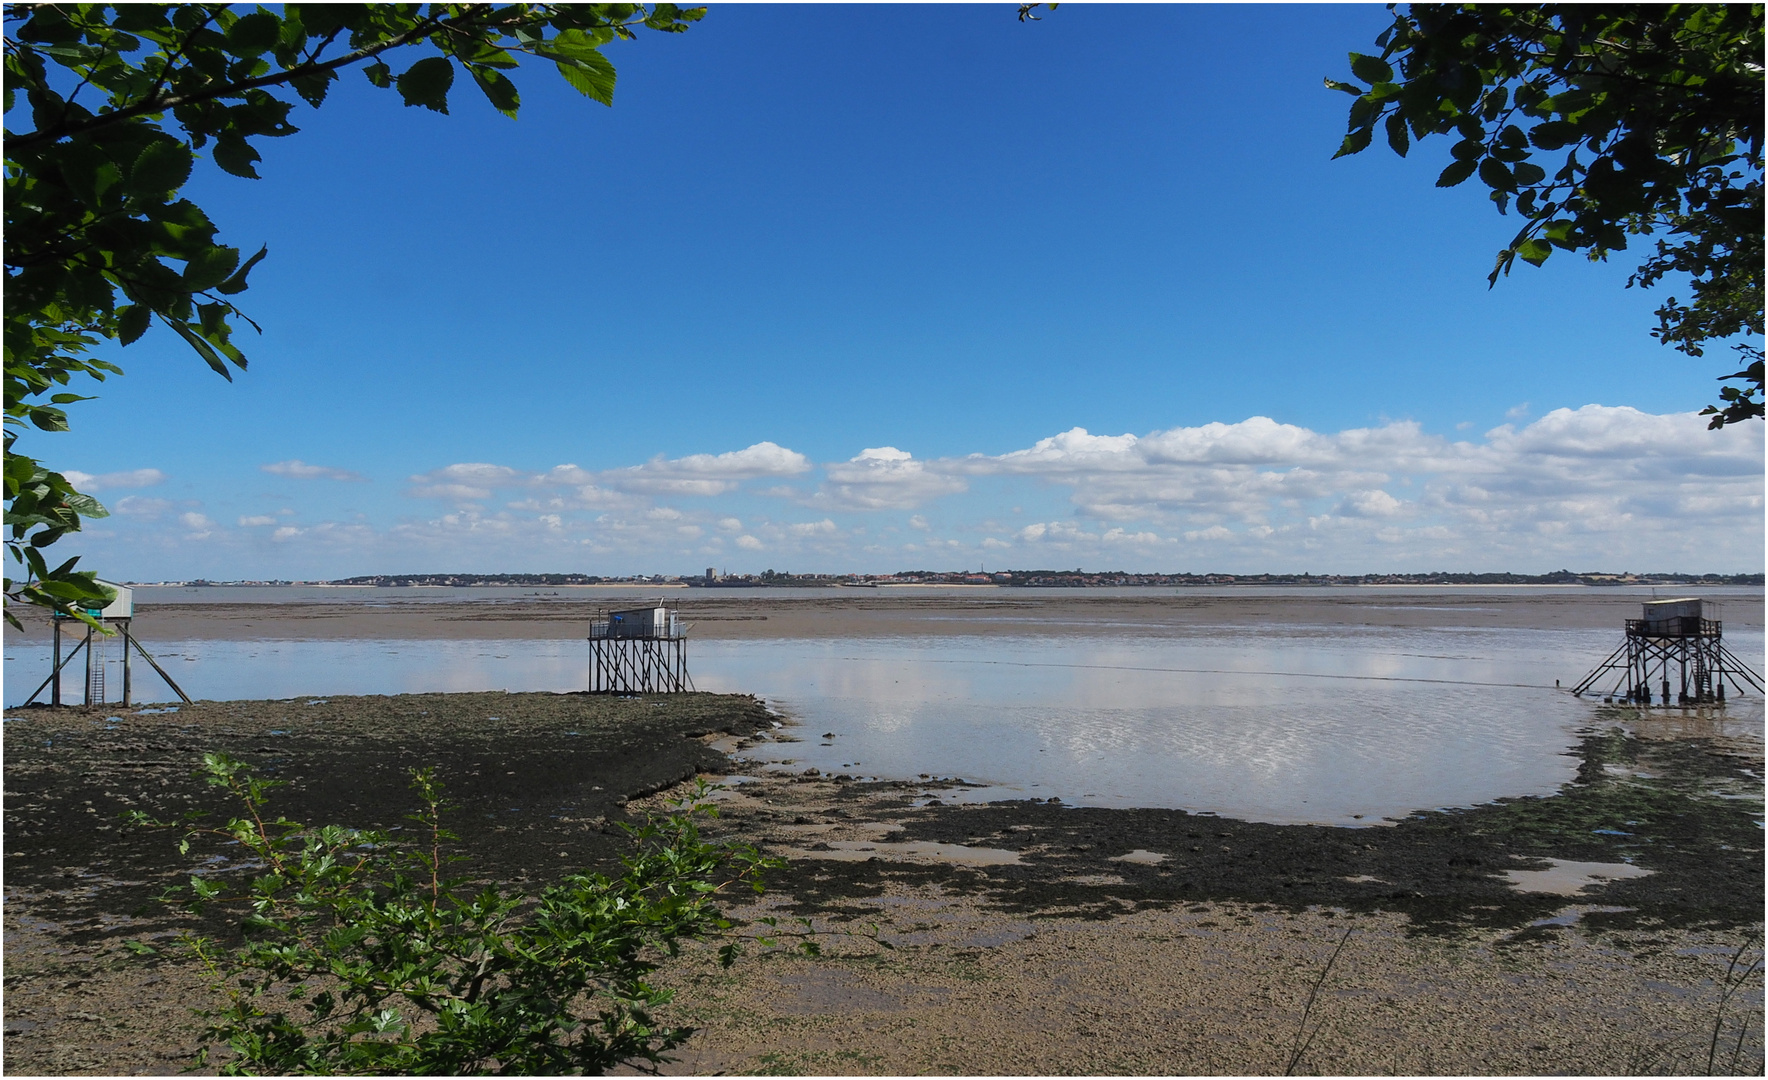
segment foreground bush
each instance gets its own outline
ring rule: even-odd
[[[277,785],[223,754],[207,754],[202,775],[231,795],[243,813],[216,827],[193,814],[173,823],[133,814],[135,824],[182,829],[181,853],[206,843],[222,850],[197,854],[241,871],[236,880],[197,875],[171,895],[194,913],[219,902],[243,909],[243,943],[232,947],[193,933],[181,936],[179,949],[202,962],[228,1004],[202,1013],[209,1021],[199,1068],[216,1045],[226,1049],[214,1063],[226,1074],[532,1074],[599,1073],[620,1063],[654,1067],[694,1029],[657,1025],[651,1012],[671,996],[646,980],[683,939],[723,938],[720,961],[731,965],[742,940],[718,903],[733,890],[762,891],[761,871],[781,864],[745,844],[702,839],[696,819],[717,811],[706,802],[706,785],[630,831],[636,846],[618,877],[578,873],[532,897],[499,885],[474,884],[444,871],[459,857],[444,852],[455,837],[442,827],[442,789],[428,769],[412,771],[422,809],[409,817],[422,828],[406,836],[332,826],[312,827],[266,814],[267,792]],[[139,954],[156,951],[143,943],[130,943]]]

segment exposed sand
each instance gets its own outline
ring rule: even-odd
[[[888,590],[827,590],[828,596],[733,596],[698,590],[674,590],[665,601],[679,607],[692,637],[703,639],[830,638],[943,635],[1186,635],[1226,626],[1318,627],[1323,634],[1343,635],[1365,627],[1614,628],[1639,615],[1640,594],[1604,589],[1561,590],[1476,587],[1424,590],[1392,586],[1211,593],[1088,594],[1085,590],[955,589],[947,595],[900,595]],[[598,611],[637,605],[640,601],[527,596],[464,601],[387,599],[385,590],[342,591],[339,601],[291,603],[157,603],[138,592],[134,630],[144,641],[368,639],[568,639],[584,637],[588,620]],[[1725,592],[1717,614],[1734,630],[1763,627],[1763,592]],[[47,624],[26,610],[23,640],[47,638]]]
[[[1301,1044],[1297,1073],[1705,1073],[1715,1019],[1721,1021],[1714,1071],[1761,1074],[1763,1055],[1759,969],[1720,1015],[1720,982],[1736,949],[1760,956],[1761,738],[1717,737],[1698,718],[1613,711],[1618,727],[1585,739],[1580,780],[1556,797],[1429,815],[1375,831],[1264,825],[1168,811],[1083,809],[1041,803],[924,805],[928,785],[763,771],[723,793],[722,827],[792,859],[763,905],[833,931],[823,960],[755,955],[724,972],[700,946],[660,974],[681,995],[671,1017],[703,1027],[669,1072],[874,1074],[1282,1073]],[[6,726],[6,1072],[171,1074],[187,1064],[200,1027],[188,1010],[211,999],[189,964],[131,959],[119,941],[164,934],[180,921],[140,902],[182,869],[165,836],[120,833],[116,813],[133,805],[162,813],[210,799],[187,775],[198,750],[220,747],[296,781],[276,802],[298,818],[392,823],[408,801],[398,777],[406,765],[439,763],[463,807],[457,823],[478,868],[509,880],[548,881],[566,866],[606,864],[618,836],[605,823],[667,796],[664,785],[695,770],[724,769],[769,721],[753,699],[704,695],[646,701],[535,694],[460,694],[216,703],[125,716],[106,709],[21,710]],[[1652,872],[1627,878],[1599,870],[1572,896],[1513,889],[1505,872],[1572,862],[1612,868],[1624,856]],[[1319,977],[1346,929],[1355,929],[1329,974]],[[1302,1015],[1316,980],[1320,990],[1303,1035]]]

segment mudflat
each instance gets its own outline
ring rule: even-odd
[[[1355,633],[1359,628],[1452,626],[1495,629],[1614,628],[1639,615],[1639,603],[1650,596],[1633,590],[1499,587],[1416,588],[1359,586],[1229,591],[1149,590],[1145,595],[1126,590],[951,589],[938,592],[832,588],[811,595],[725,594],[717,590],[669,590],[665,602],[679,608],[692,636],[699,639],[846,638],[942,635],[1187,635],[1218,627],[1255,626],[1318,627],[1322,634]],[[595,612],[641,604],[640,600],[521,594],[458,601],[430,596],[403,600],[400,590],[373,590],[334,600],[231,603],[223,590],[207,590],[203,603],[163,601],[145,589],[137,593],[136,633],[145,640],[512,639],[579,639]],[[1696,591],[1719,601],[1718,614],[1731,629],[1758,630],[1763,626],[1762,590]],[[22,640],[47,638],[47,624],[26,612]]]
[[[696,947],[661,974],[680,993],[671,1017],[702,1028],[672,1071],[773,1073],[1363,1073],[1761,1073],[1763,1056],[1760,968],[1721,1006],[1724,980],[1761,956],[1762,739],[1695,711],[1602,709],[1578,742],[1579,776],[1555,795],[1417,815],[1390,826],[1353,829],[1240,822],[1174,810],[1112,810],[1033,802],[952,805],[949,780],[873,781],[745,764],[746,750],[780,733],[755,698],[703,695],[618,700],[579,695],[489,693],[202,703],[175,711],[14,709],[5,725],[6,1071],[18,1073],[171,1073],[188,1064],[208,990],[189,964],[132,957],[123,939],[157,940],[187,924],[150,897],[187,870],[165,835],[121,828],[126,809],[172,814],[211,798],[189,774],[202,750],[221,749],[289,782],[275,805],[298,820],[391,826],[410,806],[404,770],[433,764],[450,789],[471,872],[539,886],[571,868],[609,866],[625,842],[614,824],[643,813],[695,774],[743,777],[722,792],[719,826],[790,860],[757,910],[807,918],[826,935],[823,959],[754,954],[727,972]]]

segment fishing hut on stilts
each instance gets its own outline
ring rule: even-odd
[[[107,642],[119,639],[122,681],[121,705],[132,705],[133,689],[131,647],[136,651],[187,705],[193,702],[132,634],[132,590],[126,586],[99,581],[116,594],[106,606],[84,608],[84,613],[105,627],[117,631],[116,637],[99,633],[92,625],[58,612],[52,617],[52,672],[26,701],[26,705],[32,704],[45,689],[50,689],[50,706],[63,705],[63,670],[78,656],[85,654],[84,705],[104,704],[107,700],[106,673],[108,658]],[[85,634],[63,658],[63,624],[79,624]]]
[[[1763,691],[1763,677],[1738,659],[1723,644],[1721,621],[1704,618],[1701,598],[1646,601],[1642,618],[1625,620],[1625,642],[1573,690],[1575,697],[1597,691],[1606,700],[1650,706],[1656,691],[1663,705],[1724,705],[1728,682],[1734,692]],[[1613,677],[1614,683],[1606,692],[1595,689]]]
[[[677,610],[666,608],[660,602],[657,606],[608,612],[597,616],[591,621],[588,689],[590,693],[611,694],[677,693],[695,690],[687,670],[685,650],[686,632]]]

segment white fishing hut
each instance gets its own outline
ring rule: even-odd
[[[615,694],[668,693],[694,690],[685,662],[686,629],[681,623],[679,611],[660,604],[655,606],[606,612],[592,619],[589,636],[589,692]]]
[[[51,706],[62,705],[62,670],[82,651],[86,659],[84,705],[103,704],[106,700],[107,635],[98,632],[90,625],[57,612],[52,619],[52,673],[25,702],[30,705],[45,688],[51,689]],[[81,612],[119,635],[123,681],[121,705],[132,705],[132,680],[131,647],[140,654],[186,704],[192,701],[132,634],[133,590],[125,585],[100,580],[96,583],[113,591],[113,599],[101,606],[87,605]],[[78,623],[84,627],[84,636],[64,658],[62,652],[64,623]]]
[[[1603,694],[1606,701],[1618,700],[1643,705],[1652,705],[1654,690],[1661,691],[1661,705],[1697,705],[1725,703],[1727,682],[1739,693],[1746,688],[1763,691],[1762,677],[1738,659],[1723,645],[1721,621],[1706,618],[1702,598],[1677,598],[1644,602],[1641,618],[1625,620],[1625,642],[1572,691],[1580,697],[1611,673],[1618,677],[1613,687]]]

